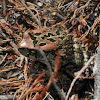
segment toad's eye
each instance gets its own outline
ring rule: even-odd
[[[81,44],[81,42],[74,41],[74,44]]]
[[[76,41],[74,41],[74,44],[80,44]]]

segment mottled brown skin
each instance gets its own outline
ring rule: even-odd
[[[55,29],[51,31],[52,30],[47,30],[42,33],[38,33],[32,34],[28,33],[33,41],[34,48],[35,47],[39,47],[39,45],[42,49],[42,47],[47,45],[50,44],[50,43],[55,45],[56,46],[58,47],[54,50],[48,50],[48,48],[47,46],[47,50],[44,50],[47,57],[50,62],[50,63],[54,63],[55,58],[58,50],[59,52],[60,50],[61,61],[63,66],[64,65],[68,63],[68,62],[75,63],[77,65],[81,65],[83,61],[82,60],[81,44],[80,40],[77,38],[73,39],[71,33],[70,34],[66,34],[68,33],[63,29],[59,28],[55,28]],[[21,48],[19,49],[22,54],[32,59],[37,60],[43,63],[44,62],[41,56],[37,50],[33,50],[28,48]]]

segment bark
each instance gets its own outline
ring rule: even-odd
[[[94,70],[93,68],[94,75],[95,79],[94,77],[95,84],[94,82],[94,100],[100,100],[100,34],[99,37],[99,45],[97,49],[97,55],[95,61]]]

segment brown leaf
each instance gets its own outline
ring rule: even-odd
[[[14,55],[9,55],[8,54],[7,59],[11,60],[15,60],[17,57]]]
[[[71,100],[78,100],[78,94],[74,94],[68,99]]]
[[[42,33],[47,29],[37,29],[30,31],[35,34],[36,33]]]
[[[31,31],[29,30],[28,30],[24,33],[23,38],[23,40],[19,43],[18,48],[26,48],[36,50],[39,48],[40,48],[45,51],[57,50],[55,49],[59,48],[55,45],[53,44],[55,43],[49,42],[47,42],[49,43],[43,46],[38,46],[34,47],[33,42],[33,41],[28,33],[29,32]],[[39,31],[38,30],[38,32],[39,32]]]
[[[59,69],[61,65],[60,54],[59,50],[58,53],[55,59],[55,65],[54,72],[58,72]]]
[[[82,41],[82,43],[86,43],[90,40],[85,38],[84,38]]]
[[[88,51],[89,46],[87,42],[85,45],[85,50]]]
[[[48,89],[46,86],[42,89],[42,91],[39,96],[38,100],[42,100],[46,93]]]
[[[55,44],[54,46],[54,43],[51,42],[43,46],[40,46],[41,49],[45,51],[49,51],[56,50],[58,48]]]
[[[55,82],[57,82],[59,78],[59,76],[62,74],[58,72],[55,72],[53,73]]]
[[[23,40],[19,43],[18,48],[25,48],[37,50],[37,48],[35,46],[34,48],[33,41],[28,33],[30,31],[28,30],[26,31],[25,32],[23,36]]]
[[[85,96],[84,100],[88,100],[87,96],[86,98]]]

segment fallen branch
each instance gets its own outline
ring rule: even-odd
[[[53,76],[52,71],[50,63],[49,63],[47,58],[45,54],[42,49],[39,48],[38,50],[42,56],[45,62],[45,64],[46,64],[49,71],[50,77],[51,75],[52,82],[55,88],[58,93],[58,94],[61,99],[62,100],[64,100],[65,99],[63,95],[62,96],[61,92],[54,79],[54,74]]]

